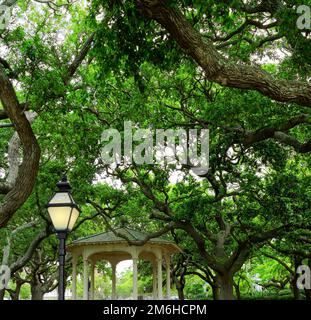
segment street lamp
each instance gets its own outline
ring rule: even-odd
[[[75,202],[70,192],[71,188],[66,176],[64,175],[61,181],[56,184],[59,190],[54,194],[46,206],[48,211],[55,230],[60,241],[59,248],[59,274],[58,297],[59,300],[64,300],[65,290],[64,283],[65,285],[65,271],[64,273],[65,257],[66,253],[65,248],[65,243],[67,235],[73,228],[76,221],[79,215],[80,211]]]

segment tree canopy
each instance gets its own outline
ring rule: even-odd
[[[22,287],[29,283],[33,299],[40,299],[57,286],[56,265],[56,240],[45,206],[62,174],[66,172],[72,185],[74,197],[83,210],[68,241],[93,233],[116,229],[125,219],[131,226],[148,232],[150,238],[162,235],[174,240],[184,251],[173,259],[172,278],[180,298],[197,294],[204,298],[225,299],[239,298],[258,294],[258,286],[266,293],[286,289],[292,297],[310,299],[310,289],[297,290],[297,267],[303,264],[310,265],[310,230],[311,186],[310,161],[311,141],[310,30],[297,28],[298,5],[311,6],[311,1],[230,1],[143,0],[131,1],[108,0],[76,1],[4,1],[0,3],[10,9],[10,18],[4,29],[0,30],[0,149],[0,236],[2,261],[12,269],[11,287],[5,293],[18,300]],[[110,127],[118,130],[124,143],[124,121],[133,122],[133,129],[185,129],[209,130],[209,170],[198,177],[187,163],[128,164],[123,158],[120,164],[110,165],[102,160],[102,132]],[[201,282],[207,283],[209,291],[200,290]],[[147,288],[151,284],[147,275],[142,281]],[[190,278],[195,279],[196,286],[187,285]]]

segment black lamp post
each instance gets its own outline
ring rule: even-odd
[[[79,215],[80,211],[71,195],[71,187],[68,181],[66,176],[64,175],[61,181],[57,183],[58,191],[57,190],[46,206],[48,211],[55,230],[60,241],[59,248],[59,275],[58,296],[58,300],[65,300],[65,273],[64,269],[65,263],[65,257],[66,253],[65,248],[65,243],[67,235],[73,228],[76,221]]]

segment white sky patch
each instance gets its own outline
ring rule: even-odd
[[[132,260],[126,260],[119,262],[116,268],[116,272],[118,277],[119,277],[123,274],[122,273],[128,269],[132,269],[133,264]]]
[[[185,175],[185,173],[180,171],[173,171],[169,178],[170,183],[172,184],[176,184],[180,182],[184,179]]]

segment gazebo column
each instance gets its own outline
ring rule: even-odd
[[[112,300],[115,300],[116,298],[116,263],[111,263],[112,271],[112,296]]]
[[[87,258],[83,257],[83,300],[88,300],[88,268],[88,262]]]
[[[72,260],[72,300],[76,300],[77,299],[76,290],[77,273],[77,256],[75,255],[73,255]]]
[[[157,268],[156,261],[153,261],[152,267],[153,271],[153,298],[154,300],[157,299]]]
[[[158,285],[158,298],[159,300],[163,299],[162,286],[162,252],[160,252],[158,257],[157,258],[157,265]]]
[[[137,248],[132,248],[131,255],[132,255],[133,265],[133,299],[136,300],[138,299],[138,271],[137,267],[138,263],[138,258],[139,250],[138,252]]]
[[[132,254],[133,266],[133,299],[136,300],[138,299],[138,255],[139,254],[136,253]]]
[[[166,271],[166,298],[169,299],[170,299],[171,291],[171,286],[170,271],[170,255],[165,255]]]
[[[90,296],[91,300],[94,300],[94,296],[95,284],[95,264],[96,263],[92,262],[91,269],[91,281]]]

